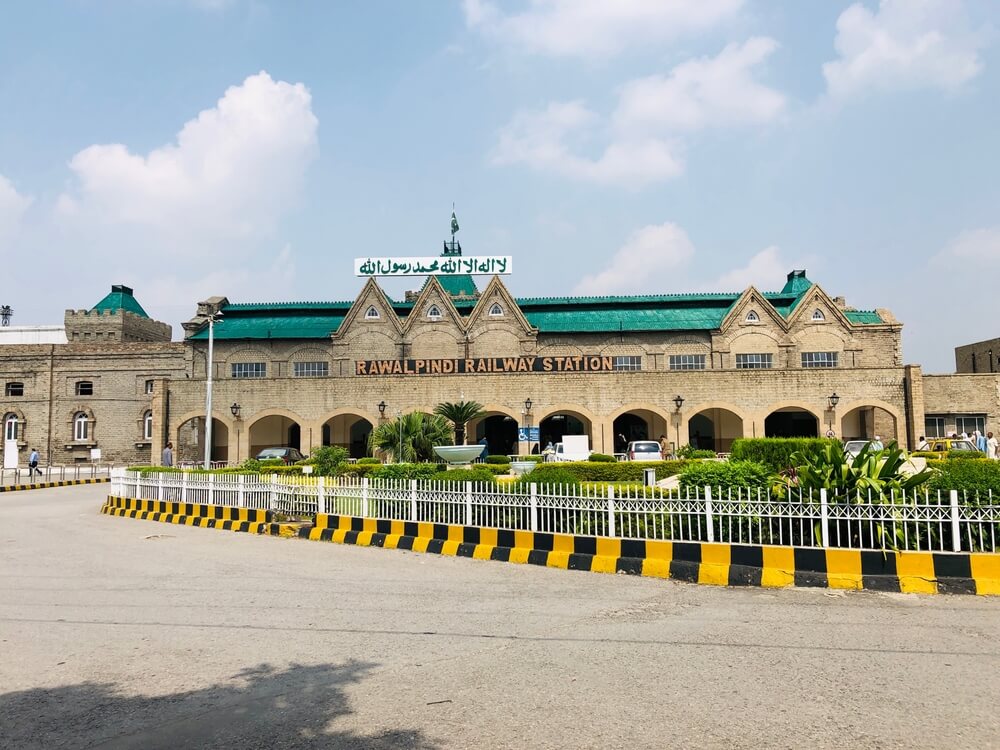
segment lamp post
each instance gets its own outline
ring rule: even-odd
[[[0,323],[4,327],[9,326],[13,311],[12,307],[8,305],[0,305]]]
[[[834,410],[839,402],[840,398],[836,392],[834,392],[828,397],[828,401],[830,409]]]
[[[380,419],[384,419],[385,411],[387,407],[386,401],[382,400],[377,406],[380,415]]]
[[[217,311],[208,316],[209,331],[208,342],[206,393],[206,418],[204,464],[206,470],[210,469],[212,444],[212,393],[213,383],[214,323],[222,317],[222,313]]]
[[[676,408],[675,417],[675,431],[676,441],[674,450],[675,454],[680,450],[679,439],[679,429],[681,421],[681,409],[685,400],[682,396],[678,395],[673,399]]]
[[[826,438],[836,438],[836,430],[834,429],[836,408],[840,400],[839,396],[835,391],[828,397],[829,415],[828,429],[826,433]]]
[[[529,396],[524,402],[524,412],[526,419],[527,433],[526,435],[528,444],[527,449],[527,454],[530,455],[532,451],[531,418],[532,401]]]
[[[238,402],[234,402],[230,408],[231,414],[233,415],[234,421],[238,423],[240,420],[240,414],[241,408]],[[240,432],[238,424],[234,425],[234,430],[236,434],[236,460],[239,461],[240,449]]]

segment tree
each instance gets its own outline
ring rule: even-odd
[[[443,417],[451,422],[454,427],[455,445],[465,445],[465,429],[467,423],[484,415],[485,411],[480,403],[473,401],[461,401],[459,402],[447,402],[439,404],[435,409],[434,413]]]
[[[433,446],[446,444],[451,438],[451,429],[448,423],[443,417],[419,412],[411,412],[389,421],[383,422],[369,434],[369,449],[386,451],[392,454],[394,462],[409,462],[428,461],[434,458]]]

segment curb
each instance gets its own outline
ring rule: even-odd
[[[109,483],[111,478],[107,478],[93,478],[74,480],[64,480],[53,482],[47,482],[27,484],[9,485],[0,486],[0,493],[5,492],[21,491],[80,485]]]
[[[602,573],[619,573],[677,580],[706,585],[775,588],[804,587],[910,593],[1000,595],[1000,554],[903,552],[781,547],[691,542],[647,541],[494,529],[430,523],[380,520],[318,513],[314,527],[275,522],[270,511],[110,497],[100,511],[110,515],[283,537],[543,566]]]

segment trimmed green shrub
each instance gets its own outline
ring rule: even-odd
[[[774,472],[780,472],[794,465],[791,459],[792,453],[807,451],[818,451],[831,442],[839,444],[838,440],[823,438],[741,438],[734,440],[731,451],[731,461],[751,461],[762,463]]]
[[[272,459],[266,459],[258,462],[259,466],[263,469],[274,467],[283,466],[287,465],[282,459],[278,458]]]
[[[614,456],[606,454],[596,453],[592,453],[589,457],[589,462],[615,463],[618,461]]]
[[[378,459],[373,457],[365,457],[357,459],[356,463],[363,465],[381,465],[382,462]]]
[[[910,457],[920,457],[928,459],[942,459],[944,454],[942,452],[928,451],[916,451],[909,453]]]
[[[529,461],[537,463],[544,463],[544,456],[537,454],[530,454],[528,455],[522,455],[518,456],[515,460],[520,461]]]
[[[354,464],[345,464],[340,467],[338,471],[338,476],[353,477],[359,477],[370,476],[375,471],[382,467],[381,463],[371,464],[367,463],[363,464],[359,462]]]
[[[987,460],[985,455],[978,451],[973,451],[951,450],[947,452],[946,457],[949,460]]]
[[[376,467],[367,475],[372,478],[393,479],[434,479],[438,478],[439,469],[437,464],[424,463],[422,464],[406,463],[388,464]],[[446,468],[444,464],[441,464],[442,469]]]
[[[480,469],[491,472],[494,476],[508,474],[511,472],[511,467],[509,463],[505,464],[490,464],[484,463],[475,465],[475,469]]]
[[[435,473],[431,479],[435,482],[441,482],[449,484],[454,484],[467,482],[471,482],[491,484],[496,484],[496,478],[494,473],[484,465],[471,469],[458,469],[448,470],[444,472]]]
[[[981,458],[977,460],[964,460],[928,461],[928,466],[934,469],[933,475],[926,486],[934,495],[938,491],[958,490],[960,497],[987,502],[991,491],[995,503],[1000,499],[1000,461]]]
[[[332,476],[338,473],[338,468],[346,463],[348,456],[348,451],[344,448],[340,446],[323,446],[314,448],[311,454],[311,459],[314,463],[314,475],[321,476]]]
[[[160,473],[181,473],[185,470],[175,467],[151,466],[133,466],[127,467],[127,471],[134,472],[138,472],[142,476]]]
[[[689,444],[680,447],[677,452],[677,456],[682,459],[694,459],[715,458],[717,454],[712,450],[695,448]]]
[[[770,478],[771,472],[768,466],[760,462],[739,460],[725,462],[702,462],[688,464],[679,474],[680,488],[682,492],[700,492],[706,485],[727,495],[730,489],[734,496],[739,492],[746,493],[748,489],[755,495],[759,489],[763,498],[770,495]]]
[[[509,464],[510,460],[507,456],[503,455],[488,455],[485,460],[485,463],[490,464]]]
[[[519,477],[511,486],[520,491],[526,491],[531,483],[550,486],[561,485],[566,487],[579,488],[582,480],[574,473],[566,468],[567,464],[563,463],[557,464],[549,463],[537,466],[530,472]]]
[[[616,482],[630,481],[641,482],[644,469],[651,468],[655,469],[657,480],[678,474],[687,462],[683,461],[639,462],[622,462],[608,463],[587,461],[585,462],[550,462],[536,468],[531,474],[543,467],[560,467],[564,468],[573,474],[581,481],[593,481]]]
[[[237,468],[250,472],[259,472],[261,469],[262,463],[254,458],[248,458],[241,463]]]

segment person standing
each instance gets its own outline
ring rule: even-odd
[[[930,446],[925,437],[926,436],[920,436],[917,445],[916,450],[921,451],[930,451]]]
[[[987,451],[987,438],[980,431],[976,430],[974,434],[975,436],[975,443],[977,450],[985,454]]]
[[[29,478],[33,477],[36,471],[40,477],[42,473],[38,467],[39,459],[39,454],[36,448],[32,448],[29,457],[28,465],[29,469]]]
[[[164,448],[161,455],[161,466],[168,467],[173,467],[173,458],[172,443],[168,442]]]
[[[1000,444],[991,431],[987,433],[986,448],[986,454],[988,458],[996,460],[1000,457],[998,454],[998,448],[1000,448]]]

